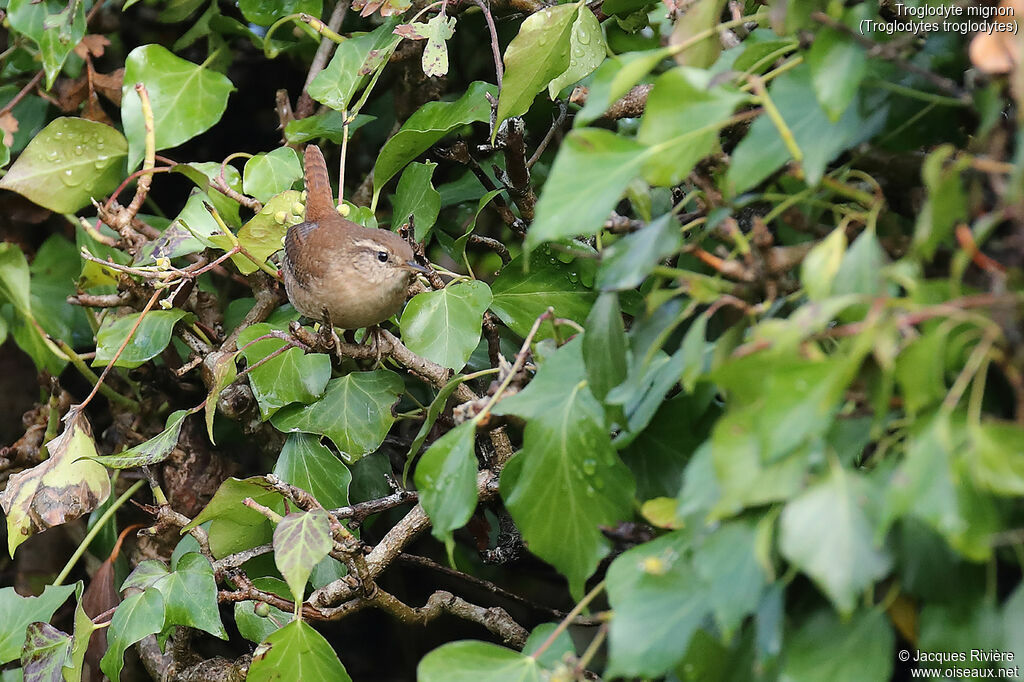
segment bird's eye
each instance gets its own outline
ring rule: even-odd
[[[389,254],[385,251],[379,251],[377,254],[377,260],[383,263],[387,262],[389,258]]]

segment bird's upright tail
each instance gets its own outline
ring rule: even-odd
[[[318,222],[325,216],[336,213],[329,177],[324,157],[318,146],[310,144],[305,147],[304,159],[305,169],[305,180],[307,192],[305,218],[306,222]]]

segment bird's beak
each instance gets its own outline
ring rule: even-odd
[[[408,260],[404,265],[406,269],[413,271],[419,272],[425,274],[430,274],[431,270],[418,263],[413,260]]]

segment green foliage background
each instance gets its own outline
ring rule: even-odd
[[[660,677],[683,680],[906,680],[912,666],[899,652],[1005,654],[940,664],[960,669],[1014,668],[1024,654],[1024,410],[1022,74],[1016,36],[976,38],[953,33],[885,33],[876,24],[901,18],[892,2],[606,0],[546,6],[532,0],[367,3],[343,13],[319,0],[132,0],[116,3],[2,0],[6,37],[0,57],[5,205],[48,212],[26,229],[12,209],[0,253],[0,333],[47,381],[26,435],[0,456],[8,554],[1,565],[0,680],[81,679],[85,665],[120,680],[129,648],[154,634],[170,660],[140,648],[149,675],[172,659],[178,675],[215,655],[225,673],[256,679],[339,679],[508,680]],[[341,211],[364,226],[409,231],[437,272],[386,327],[396,335],[379,361],[357,349],[341,360],[308,345],[275,277],[283,233],[303,217],[301,146],[316,141],[343,170]],[[127,560],[113,549],[117,534],[134,521],[154,528]],[[95,625],[109,622],[106,654],[90,664],[86,654]],[[358,652],[332,621],[345,619],[378,649]],[[53,571],[25,564],[34,545],[58,561]],[[983,48],[1011,55],[1007,73],[993,73]],[[93,586],[106,586],[108,608],[86,613]],[[403,568],[400,551],[427,557],[432,571]],[[35,597],[22,596],[27,571],[43,572]],[[68,529],[80,552],[45,543]],[[144,514],[125,504],[131,496],[152,505]]]

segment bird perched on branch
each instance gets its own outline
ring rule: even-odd
[[[300,313],[312,319],[323,321],[329,332],[335,326],[349,330],[375,325],[395,314],[405,301],[408,287],[416,271],[429,272],[425,267],[415,262],[412,247],[396,234],[386,230],[363,227],[345,218],[336,210],[324,157],[316,145],[307,145],[304,156],[307,194],[304,222],[289,228],[284,241],[285,250],[282,269],[288,299]]]

